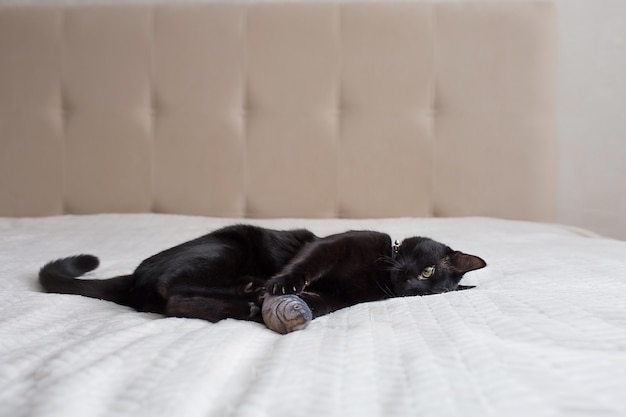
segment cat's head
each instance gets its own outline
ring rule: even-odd
[[[438,294],[468,287],[459,287],[459,282],[466,272],[486,267],[485,261],[479,257],[456,251],[445,245],[428,238],[420,237],[412,237],[404,240],[399,247],[391,268],[391,283],[394,294],[398,296]]]

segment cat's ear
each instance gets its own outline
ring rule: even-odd
[[[473,270],[480,269],[486,266],[486,262],[479,257],[472,255],[467,254],[457,251],[456,251],[446,257],[444,264],[453,272],[460,274],[464,274],[468,272]]]

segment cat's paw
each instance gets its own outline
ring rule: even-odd
[[[248,302],[249,308],[249,313],[248,320],[260,322],[263,322],[261,311],[261,309],[257,304],[253,302]]]
[[[296,295],[290,294],[277,296],[267,295],[263,301],[262,310],[263,321],[268,328],[282,334],[304,329],[312,319],[312,313],[306,302]]]
[[[266,288],[266,292],[273,295],[300,294],[308,284],[307,280],[302,276],[299,277],[293,274],[287,275],[278,275],[271,278],[267,283]]]

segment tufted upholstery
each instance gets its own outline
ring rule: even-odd
[[[164,212],[240,217],[346,217],[483,215],[551,221],[555,202],[554,9],[547,3],[469,3],[435,4],[413,3],[315,3],[267,4],[220,4],[11,7],[0,8],[0,215],[19,216],[106,212]]]

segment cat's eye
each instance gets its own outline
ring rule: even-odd
[[[433,275],[435,270],[435,266],[429,266],[425,268],[424,268],[419,277],[419,279],[424,280],[428,279]]]

